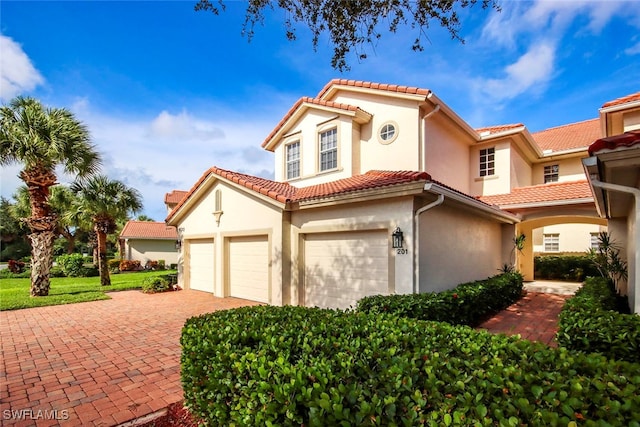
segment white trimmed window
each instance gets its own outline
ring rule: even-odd
[[[334,128],[320,133],[320,140],[319,161],[320,171],[325,171],[337,168],[337,128]]]
[[[479,169],[480,177],[495,175],[495,147],[490,148],[482,149],[480,151],[480,162]]]
[[[547,252],[559,252],[559,236],[558,232],[553,234],[544,234],[544,251]]]
[[[594,233],[590,233],[590,248],[597,251],[600,248],[599,233],[595,232]]]
[[[297,141],[286,145],[286,174],[287,180],[298,178],[300,177],[300,141]]]
[[[550,165],[544,166],[544,183],[557,182],[558,182],[559,176],[559,165],[555,164],[557,165]]]

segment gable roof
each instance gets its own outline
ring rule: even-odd
[[[399,171],[381,171],[377,170],[327,183],[300,188],[295,187],[287,183],[283,183],[219,168],[215,166],[206,171],[185,197],[172,211],[165,221],[169,221],[206,180],[213,175],[235,183],[249,190],[254,191],[280,203],[304,202],[368,190],[394,186],[413,182],[426,181],[431,179],[430,175],[425,172]]]
[[[387,84],[355,80],[343,79],[333,79],[325,85],[323,89],[318,93],[317,98],[323,98],[332,91],[330,90],[338,86],[346,86],[356,88],[371,89],[413,95],[422,95],[427,96],[432,92],[428,89],[392,84]]]
[[[583,199],[586,202],[593,200],[593,196],[590,186],[586,180],[578,181],[560,182],[515,188],[510,193],[476,197],[480,200],[486,203],[499,206],[503,209],[543,204],[548,205],[556,205]]]
[[[624,104],[631,102],[640,101],[640,92],[639,92],[628,95],[609,101],[602,105],[603,109]]]
[[[492,126],[488,126],[474,129],[481,136],[492,135],[512,130],[522,128],[524,129],[524,126],[521,122],[516,124],[508,124]]]
[[[120,234],[120,239],[132,238],[143,239],[174,240],[178,237],[176,229],[174,226],[169,226],[162,222],[140,221],[130,220],[124,226]]]
[[[302,97],[292,106],[263,142],[261,146],[268,149],[267,147],[276,135],[281,132],[292,119],[308,108],[316,107],[341,112],[355,117],[356,122],[364,123],[370,120],[372,115],[356,106],[324,100],[318,98]]]
[[[178,190],[174,190],[169,193],[165,193],[164,203],[167,204],[175,204],[179,203],[182,199],[188,192],[189,191]]]
[[[586,149],[595,140],[602,136],[601,131],[600,122],[598,118],[564,125],[533,133],[532,136],[537,144],[543,152],[550,150],[554,152],[558,152],[577,149]]]

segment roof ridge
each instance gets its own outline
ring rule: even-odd
[[[432,92],[429,89],[412,86],[401,85],[395,84],[381,83],[366,81],[349,79],[339,78],[334,78],[325,85],[318,94],[316,98],[320,98],[324,96],[332,86],[338,85],[364,88],[369,89],[382,90],[391,92],[427,95]]]

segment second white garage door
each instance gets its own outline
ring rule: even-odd
[[[363,232],[323,233],[305,235],[304,243],[304,305],[328,308],[347,308],[355,305],[358,300],[364,296],[389,293],[389,281],[388,274],[389,258],[388,239],[386,231],[369,231]]]
[[[234,237],[229,240],[229,268],[228,275],[230,296],[261,302],[269,303],[269,275],[268,238],[265,234],[264,236]]]
[[[190,255],[189,256],[189,285],[190,289],[204,291],[214,293],[214,267],[215,263],[214,256],[214,243],[212,239],[189,240]]]

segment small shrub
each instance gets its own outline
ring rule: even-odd
[[[142,269],[140,261],[136,260],[121,260],[123,261],[119,261],[119,270],[122,271],[138,271]]]
[[[487,315],[502,310],[517,301],[522,296],[523,276],[519,273],[505,273],[484,280],[462,284],[454,289],[438,293],[431,293],[396,295],[379,295],[366,297],[357,302],[357,310],[362,312],[391,314],[423,320],[441,321],[453,324],[460,324],[472,326],[481,322]]]
[[[110,271],[117,270],[119,270],[120,265],[121,261],[118,259],[112,259],[107,261],[107,265]]]
[[[146,262],[144,268],[146,270],[151,270],[155,271],[158,270],[158,261],[152,261],[150,260]]]
[[[579,354],[501,335],[495,335],[465,327],[378,314],[292,307],[257,306],[221,311],[188,319],[182,331],[181,377],[186,407],[206,425],[217,426],[332,426],[493,425],[497,426],[552,425],[637,425],[640,420],[640,365],[608,360],[601,356]]]
[[[19,274],[24,272],[25,270],[25,262],[18,260],[9,260],[8,263],[8,269],[11,273],[15,274]]]
[[[52,266],[51,270],[50,271],[50,277],[66,277],[66,276],[63,270],[60,266]]]
[[[178,266],[178,264],[176,263],[171,263],[169,268],[172,270],[177,270]]]
[[[84,258],[82,254],[76,253],[71,254],[67,254],[56,257],[56,262],[61,268],[64,274],[69,277],[82,277],[84,274]]]
[[[0,270],[0,279],[9,278],[30,278],[31,272],[30,268],[25,270],[20,273],[13,273],[7,268],[8,269],[4,269]]]
[[[586,254],[582,256],[538,256],[534,257],[534,278],[540,280],[554,280],[578,282],[583,282],[587,276],[598,276],[599,272],[592,261]]]
[[[158,260],[157,263],[157,269],[162,271],[166,269],[166,267],[165,260]]]
[[[589,278],[581,289],[576,292],[575,296],[566,302],[560,314],[557,337],[558,344],[571,350],[590,353],[597,352],[611,358],[633,362],[640,362],[640,317],[636,315],[623,314],[616,311],[617,303],[616,293],[605,278]]]
[[[143,280],[142,285],[142,291],[145,293],[153,293],[164,292],[172,290],[169,281],[166,277],[148,277]]]
[[[91,266],[89,267],[84,267],[82,271],[82,277],[96,277],[100,275],[99,273],[99,269],[97,267]]]

